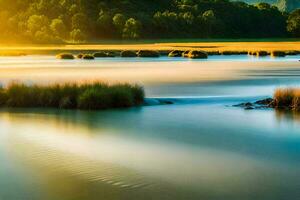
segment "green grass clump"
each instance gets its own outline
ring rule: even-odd
[[[68,109],[87,109],[91,110],[115,108],[124,108],[136,106],[143,104],[145,95],[142,87],[138,85],[122,84],[109,85],[97,82],[95,83],[78,85],[80,84],[73,83],[46,85],[48,86],[38,85],[28,85],[21,83],[13,83],[4,88],[0,88],[0,106],[15,107],[30,107],[28,108],[36,107]]]
[[[300,109],[300,88],[279,88],[281,89],[277,89],[274,94],[274,107],[279,109],[283,109],[299,111]]]
[[[75,59],[74,55],[70,53],[60,53],[62,54],[58,54],[56,57],[59,59],[70,59],[68,60],[72,59]]]

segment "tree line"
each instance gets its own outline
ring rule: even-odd
[[[78,42],[91,41],[99,39],[147,39],[182,38],[255,38],[278,37],[300,37],[300,10],[290,13],[279,11],[277,7],[271,5],[266,3],[260,3],[256,5],[250,5],[243,2],[233,2],[226,0],[16,0],[13,2],[7,2],[7,0],[0,0],[0,32],[1,40],[26,41],[42,43]]]

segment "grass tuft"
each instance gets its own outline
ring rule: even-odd
[[[145,95],[143,87],[138,85],[124,84],[120,84],[110,85],[98,82],[90,83],[80,85],[75,83],[57,84],[48,85],[44,86],[40,85],[28,85],[21,83],[11,83],[6,88],[0,87],[0,106],[15,107],[30,107],[28,108],[37,107],[51,108],[70,109],[86,109],[91,110],[115,108],[124,108],[136,106],[143,104]]]
[[[286,109],[291,110],[300,111],[300,88],[279,88],[278,90],[277,88],[274,94],[274,107],[280,109]]]

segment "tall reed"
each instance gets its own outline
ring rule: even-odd
[[[0,87],[0,106],[15,107],[42,107],[51,108],[74,109],[98,109],[121,108],[141,105],[144,101],[145,96],[143,87],[138,85],[124,84],[118,84],[110,85],[99,82],[80,84],[74,83],[56,84],[48,85],[27,85],[23,83],[12,83],[5,87]]]
[[[274,107],[277,108],[282,109],[286,109],[298,111],[300,110],[300,88],[279,88],[278,90],[277,88],[274,94]]]

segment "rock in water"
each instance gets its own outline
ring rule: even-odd
[[[255,102],[255,104],[262,105],[268,105],[272,104],[274,100],[272,98],[268,98],[266,99],[260,100]]]
[[[140,50],[139,52],[138,50],[137,56],[140,57],[158,57],[160,56],[159,52],[150,50]]]
[[[184,51],[177,50],[175,50],[171,52],[167,55],[170,57],[181,57],[183,52]]]
[[[137,53],[134,51],[124,50],[126,51],[122,51],[120,55],[122,57],[137,57]]]
[[[83,55],[82,59],[89,60],[93,60],[96,58],[92,55],[86,54],[87,55]]]
[[[59,59],[70,59],[68,60],[72,59],[75,59],[74,55],[69,53],[60,53],[62,54],[58,54],[56,57]]]
[[[188,58],[195,59],[207,59],[208,57],[207,53],[203,51],[199,51],[193,50],[194,51],[190,51],[188,54]]]

